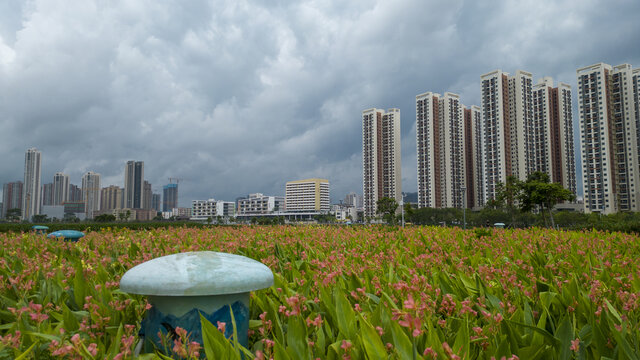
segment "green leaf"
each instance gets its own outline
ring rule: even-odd
[[[239,354],[220,331],[210,321],[200,314],[201,325],[203,342],[203,346],[205,354],[208,359],[235,359],[240,360]]]
[[[307,342],[306,327],[303,320],[300,316],[293,316],[289,317],[287,333],[287,350],[292,357],[296,359],[309,359],[311,356]]]
[[[559,347],[557,352],[558,359],[562,360],[571,358],[571,351],[570,347],[571,345],[571,341],[574,340],[574,332],[573,327],[570,320],[569,321],[569,316],[565,316],[559,325],[556,332],[556,336],[560,342]]]
[[[616,310],[606,298],[604,301],[611,315],[616,319],[617,323],[617,324],[621,324],[622,322],[621,316],[619,314]]]
[[[61,339],[57,336],[49,334],[37,332],[27,331],[25,331],[24,334],[38,337],[51,341],[53,341],[54,340],[59,342],[60,340]]]
[[[462,358],[468,358],[470,354],[469,355],[470,349],[470,339],[468,325],[468,320],[465,320],[458,330],[455,340],[453,349],[456,354],[461,355]]]
[[[64,325],[64,328],[68,331],[75,331],[79,328],[79,324],[76,318],[71,311],[66,305],[67,304],[62,303],[61,305]]]
[[[355,314],[350,302],[347,299],[341,290],[335,288],[334,293],[334,298],[336,309],[336,314],[338,326],[339,331],[348,339],[354,339],[356,336],[356,321]]]
[[[371,324],[369,324],[360,314],[358,315],[360,326],[360,339],[364,346],[365,352],[368,359],[387,359],[387,354],[386,349],[379,335],[376,331]]]
[[[17,357],[16,358],[15,360],[22,360],[27,358],[27,355],[29,355],[33,349],[37,344],[37,343],[38,342],[34,343],[24,352]]]
[[[397,322],[391,320],[390,326],[393,339],[393,343],[398,354],[401,359],[413,359],[413,346],[410,340],[404,330],[400,326]]]
[[[276,340],[274,346],[274,360],[290,360],[292,359],[279,341]]]

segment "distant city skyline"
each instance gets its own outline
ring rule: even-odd
[[[42,183],[50,183],[56,171],[66,174],[77,187],[86,171],[100,173],[102,184],[124,186],[124,162],[133,159],[145,162],[145,178],[158,193],[171,177],[181,177],[179,206],[190,206],[190,199],[232,199],[252,193],[282,195],[286,179],[325,178],[331,181],[332,204],[351,192],[362,192],[361,110],[373,107],[401,109],[402,190],[417,191],[415,95],[427,91],[458,93],[464,104],[482,104],[478,76],[494,69],[525,70],[577,88],[576,69],[599,63],[640,65],[640,23],[636,19],[640,9],[639,1],[506,1],[480,2],[448,1],[325,1],[267,2],[205,1],[144,3],[134,0],[124,3],[89,0],[64,6],[56,1],[11,1],[0,3],[0,184],[23,180],[23,151],[33,146],[42,152]],[[574,129],[578,124],[578,104],[573,97]],[[577,176],[578,194],[582,193],[582,176]],[[581,154],[576,151],[578,169]]]

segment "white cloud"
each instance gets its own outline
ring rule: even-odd
[[[404,190],[416,191],[414,94],[428,91],[461,93],[464,104],[479,103],[478,78],[483,73],[497,67],[510,72],[522,67],[537,76],[550,75],[562,81],[573,83],[575,67],[599,61],[630,62],[640,67],[640,51],[636,46],[640,29],[634,17],[639,7],[634,1],[619,1],[613,7],[601,2],[544,2],[384,1],[311,1],[265,3],[246,0],[171,2],[143,0],[117,2],[52,0],[10,1],[0,5],[0,149],[5,160],[0,165],[0,183],[21,179],[24,149],[35,145],[43,151],[43,182],[48,182],[55,172],[64,169],[77,184],[83,171],[97,171],[110,183],[122,185],[123,166],[127,159],[145,160],[147,177],[158,190],[169,176],[184,178],[180,192],[183,205],[195,198],[229,199],[251,192],[283,194],[285,181],[310,176],[326,177],[332,182],[332,198],[339,199],[348,191],[361,191],[361,109],[401,107]]]

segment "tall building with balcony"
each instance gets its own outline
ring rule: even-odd
[[[312,179],[290,181],[286,183],[285,194],[285,205],[287,212],[311,212],[328,213],[330,209],[330,191],[329,180],[314,178]]]
[[[400,130],[400,110],[395,108],[386,111],[374,108],[362,111],[363,159],[363,183],[364,215],[368,217],[376,216],[378,200],[384,197],[394,198],[399,204],[402,200],[401,155]]]
[[[596,212],[608,214],[620,211],[638,211],[640,206],[640,104],[639,100],[640,69],[634,69],[628,64],[613,66],[602,63],[577,69],[578,103],[580,122],[580,134],[583,172],[584,203],[585,213]]]
[[[94,213],[100,210],[100,196],[101,192],[100,181],[100,174],[93,172],[89,171],[83,175],[82,180],[82,190],[85,207],[84,211],[86,218],[93,219]]]
[[[484,207],[484,164],[485,160],[484,149],[484,124],[482,116],[482,109],[475,105],[464,109],[465,148],[466,204],[467,208],[478,209]]]
[[[145,196],[144,181],[144,161],[127,161],[125,168],[124,193],[124,207],[131,209],[142,209],[145,204],[144,194]]]
[[[547,173],[551,181],[560,184],[565,188],[576,194],[576,182],[572,107],[572,93],[570,85],[560,82],[557,87],[553,87],[553,79],[549,77],[543,77],[533,88],[533,119],[531,127],[534,146],[531,155],[533,159],[533,170]]]
[[[483,178],[481,173],[483,156],[482,147],[482,118],[478,107],[466,108],[460,102],[458,94],[448,92],[443,95],[431,92],[416,95],[416,128],[418,183],[418,207],[457,208],[481,206],[482,201],[475,196],[482,190]]]
[[[152,209],[152,199],[153,195],[152,188],[152,184],[145,180],[143,185],[144,191],[144,197],[143,209],[147,209],[148,210]]]
[[[22,220],[31,220],[32,216],[35,215],[40,214],[41,202],[41,152],[34,148],[29,148],[25,154],[24,179],[23,185],[22,208]]]
[[[61,172],[57,172],[54,176],[53,183],[53,205],[62,205],[64,202],[69,201],[69,185],[70,187],[69,175],[65,174]]]
[[[107,210],[122,209],[123,207],[122,201],[123,195],[123,190],[118,186],[112,185],[101,189],[100,196],[100,211],[106,213]]]
[[[161,194],[153,193],[152,196],[152,203],[151,205],[152,209],[156,211],[157,212],[161,212],[162,210]]]
[[[6,183],[3,186],[3,205],[0,218],[5,218],[8,210],[13,209],[21,209],[23,203],[22,199],[23,193],[23,185],[22,181],[18,181],[14,182]]]
[[[42,205],[45,206],[49,206],[53,205],[53,183],[48,183],[43,185],[42,186]]]
[[[162,211],[166,212],[178,207],[178,184],[171,183],[163,186],[163,196]]]
[[[531,130],[533,115],[532,86],[532,74],[521,70],[516,71],[516,75],[510,75],[500,70],[496,70],[481,76],[482,113],[484,121],[485,141],[485,202],[494,199],[496,195],[496,187],[498,183],[505,183],[508,176],[512,175],[523,181],[535,169],[535,163],[532,155],[535,146]]]
[[[79,202],[83,201],[82,189],[76,185],[70,183],[69,188],[69,195],[68,202]]]

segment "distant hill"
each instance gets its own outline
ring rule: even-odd
[[[404,201],[407,203],[418,203],[418,193],[416,192],[403,192],[404,196]]]

